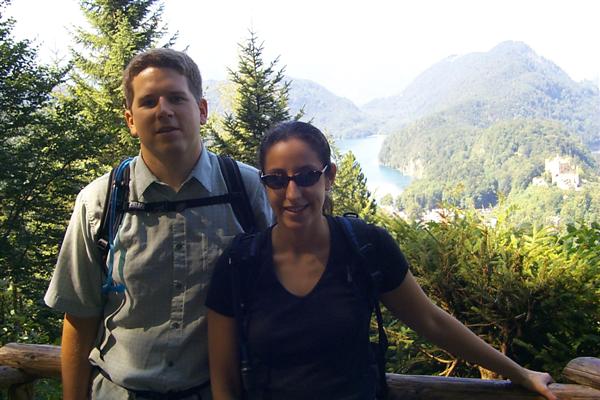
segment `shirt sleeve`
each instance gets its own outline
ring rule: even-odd
[[[379,227],[375,227],[377,256],[381,271],[383,275],[382,285],[380,289],[381,293],[390,291],[398,287],[403,281],[409,269],[408,263],[398,245],[388,232],[384,229]]]
[[[102,278],[103,273],[101,256],[94,239],[97,226],[94,216],[98,204],[87,198],[102,184],[97,182],[96,184],[83,190],[77,197],[74,208],[59,254],[56,267],[44,299],[45,303],[50,307],[58,311],[81,317],[89,317],[101,315],[103,308],[103,301],[101,292]]]
[[[207,294],[205,305],[212,310],[220,314],[230,317],[234,317],[234,311],[232,295],[232,282],[231,269],[232,267],[229,263],[229,257],[231,250],[229,246],[222,254],[218,260],[212,275],[209,288]]]

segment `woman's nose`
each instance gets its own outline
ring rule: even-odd
[[[286,198],[290,199],[297,198],[301,196],[301,191],[299,187],[294,180],[290,180],[286,188]]]

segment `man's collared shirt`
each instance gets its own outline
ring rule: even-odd
[[[218,257],[234,235],[242,231],[229,203],[186,209],[180,212],[138,212],[125,214],[116,238],[113,262],[113,280],[125,285],[125,293],[110,292],[104,304],[101,289],[103,281],[100,252],[95,245],[108,185],[108,174],[90,184],[80,192],[61,249],[55,271],[45,298],[46,303],[56,310],[81,317],[103,316],[98,345],[90,355],[91,362],[99,367],[117,384],[131,389],[163,392],[181,390],[204,383],[209,380],[205,298],[212,270]],[[130,201],[150,202],[183,200],[225,194],[227,190],[216,156],[203,148],[200,159],[178,192],[157,180],[139,156],[131,162]],[[243,179],[259,228],[265,228],[272,223],[272,213],[256,169],[239,163]]]

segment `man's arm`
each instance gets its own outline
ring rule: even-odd
[[[235,319],[218,313],[209,308],[207,312],[208,324],[208,335],[211,389],[214,400],[232,400],[241,398],[241,388],[237,339]]]
[[[100,317],[77,317],[69,314],[65,314],[63,326],[62,338],[61,361],[61,368],[63,395],[63,400],[75,400],[88,399],[89,395],[91,373],[92,367],[88,359],[88,357],[95,341],[100,321]]]

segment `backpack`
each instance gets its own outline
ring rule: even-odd
[[[114,248],[114,241],[125,213],[130,212],[163,212],[176,211],[180,212],[186,209],[230,202],[236,218],[246,233],[256,232],[256,222],[237,162],[230,157],[217,155],[219,166],[227,187],[227,193],[222,195],[177,201],[172,202],[168,201],[146,203],[129,201],[130,164],[133,158],[125,158],[119,165],[113,168],[110,174],[106,198],[104,204],[101,222],[96,243],[102,257],[102,268],[105,275],[105,280],[102,286],[102,292],[105,296],[110,292],[122,292],[126,289],[123,284],[117,284],[112,280]]]
[[[376,399],[387,399],[388,389],[385,371],[385,356],[388,345],[388,341],[383,325],[383,320],[379,300],[379,288],[383,279],[383,274],[372,260],[376,260],[375,255],[376,250],[372,242],[378,234],[374,226],[363,221],[355,214],[346,213],[343,217],[334,217],[334,221],[341,228],[344,237],[352,250],[355,262],[354,269],[348,268],[348,281],[351,282],[357,275],[367,279],[368,296],[370,304],[376,316],[378,335],[378,342],[371,342],[371,350],[376,363],[377,375]],[[254,234],[241,234],[236,236],[231,244],[228,262],[231,268],[232,290],[232,298],[237,329],[240,359],[240,371],[244,398],[250,400],[260,398],[254,372],[248,344],[248,325],[247,302],[253,287],[253,277],[246,273],[259,262],[259,251],[266,236],[265,231]],[[358,286],[352,285],[358,290]],[[360,274],[356,272],[367,272]]]

